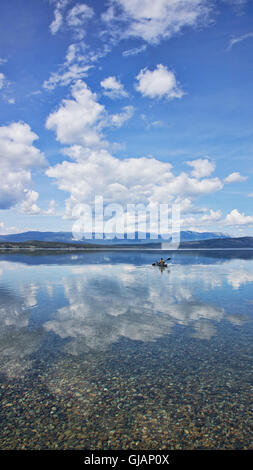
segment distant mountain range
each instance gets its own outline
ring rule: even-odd
[[[229,249],[231,248],[236,249],[253,248],[253,237],[239,237],[237,238],[227,238],[223,239],[219,238],[217,239],[213,239],[193,241],[187,241],[180,243],[180,249]]]
[[[139,244],[143,245],[152,243],[153,244],[161,243],[163,240],[160,235],[158,238],[152,238],[152,234],[148,233],[146,235],[146,239],[142,238],[138,238],[138,232],[132,234],[132,238],[127,238],[126,234],[124,235],[124,239],[107,239],[101,239],[95,238],[94,233],[92,239],[75,240],[73,237],[72,232],[51,232],[31,231],[27,232],[0,236],[0,242],[22,242],[33,241],[65,243],[69,243],[73,244],[76,243],[81,244],[79,243],[102,245],[133,245]],[[221,233],[211,232],[203,232],[181,231],[180,236],[181,242],[192,241],[197,241],[213,239],[224,239],[229,238],[229,235]]]
[[[115,244],[77,243],[50,241],[4,241],[0,240],[0,252],[2,253],[6,251],[40,251],[44,250],[49,251],[61,251],[66,252],[70,251],[111,250],[143,250],[141,251],[150,250],[157,250],[166,249],[161,242],[140,244],[139,243],[127,244],[128,243]],[[241,237],[237,238],[219,238],[202,240],[184,241],[180,243],[179,250],[232,250],[236,250],[240,249],[244,250],[253,249],[253,237]],[[168,248],[169,250],[174,248]]]
[[[132,239],[127,239],[126,234],[124,239],[96,239],[94,235],[92,239],[74,240],[71,232],[50,232],[31,231],[22,233],[5,235],[0,235],[0,247],[1,251],[7,249],[51,249],[69,250],[87,248],[91,247],[95,249],[101,247],[112,248],[137,248],[140,246],[147,249],[161,249],[161,244],[164,240],[160,236],[154,240],[150,234],[147,234],[146,239],[138,239],[138,233],[136,232]],[[253,237],[246,237],[232,238],[226,234],[214,232],[205,232],[181,231],[180,249],[206,249],[253,248]]]

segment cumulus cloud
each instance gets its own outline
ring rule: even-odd
[[[39,197],[39,195],[36,191],[32,190],[24,190],[25,196],[25,198],[20,205],[20,212],[29,215],[36,215],[40,213],[40,209],[37,204],[37,201]]]
[[[31,184],[31,169],[44,167],[46,163],[44,155],[32,144],[38,137],[31,129],[27,123],[15,122],[7,126],[0,127],[0,172],[1,176],[0,193],[0,209],[7,209],[26,199],[26,195],[25,191]]]
[[[239,182],[243,182],[247,180],[247,177],[242,175],[238,172],[233,172],[224,179],[224,182],[228,184],[231,183]]]
[[[176,78],[174,72],[170,70],[165,66],[160,64],[152,71],[146,68],[141,70],[136,78],[138,82],[136,85],[136,89],[144,96],[152,98],[159,98],[165,97],[168,99],[181,98],[184,94],[177,83]]]
[[[101,136],[99,125],[98,126],[99,121],[103,116],[105,111],[103,105],[99,104],[95,93],[92,93],[84,82],[78,81],[72,88],[72,93],[73,99],[64,100],[58,110],[50,114],[46,122],[46,128],[56,131],[57,140],[65,144],[82,144],[86,146],[90,146],[99,145]]]
[[[101,87],[104,88],[104,94],[109,97],[113,99],[119,98],[122,97],[127,97],[128,95],[126,91],[125,92],[124,87],[122,84],[119,80],[117,80],[115,76],[111,76],[106,78],[100,82]]]
[[[213,224],[218,222],[221,221],[222,217],[222,211],[220,210],[216,210],[209,209],[204,215],[196,217],[189,217],[181,218],[181,226],[184,227],[189,227],[191,226],[198,227],[198,231],[200,227],[206,227]]]
[[[38,214],[42,216],[52,216],[56,215],[55,211],[56,207],[56,201],[52,199],[53,200],[50,200],[48,205],[48,209],[42,210],[37,204],[37,202],[39,198],[39,193],[33,190],[26,190],[24,191],[25,195],[25,198],[18,207],[19,211],[20,212],[27,215],[38,215]]]
[[[66,216],[71,218],[73,209],[77,203],[92,203],[96,195],[103,195],[104,203],[121,203],[125,208],[128,203],[142,203],[149,207],[153,204],[173,203],[179,198],[183,200],[188,197],[191,201],[203,195],[209,194],[222,189],[222,182],[217,178],[207,178],[199,180],[184,173],[175,175],[170,164],[153,158],[130,158],[121,160],[111,155],[107,150],[103,149],[90,151],[80,146],[73,146],[64,152],[74,161],[65,161],[47,170],[47,175],[56,180],[59,188],[70,194],[66,207]]]
[[[206,177],[213,173],[215,169],[215,164],[209,160],[207,159],[198,159],[191,161],[187,161],[186,164],[190,166],[194,169],[190,172],[193,177],[200,178]]]
[[[53,215],[51,216],[55,215],[56,203],[56,201],[52,199],[53,200],[50,200],[49,204],[48,209],[43,212],[44,215]]]
[[[180,32],[185,27],[194,27],[200,24],[205,24],[209,16],[211,8],[209,0],[174,0],[169,2],[168,0],[144,0],[141,2],[138,0],[111,0],[107,11],[103,14],[102,19],[109,24],[113,22],[120,22],[119,34],[123,37],[139,37],[150,43],[156,43],[164,38],[168,38]]]
[[[96,151],[88,152],[81,147],[76,147],[65,151],[72,159],[75,155],[75,162],[70,162],[66,161],[51,168],[47,171],[48,176],[57,179],[59,187],[71,194],[71,203],[78,202],[90,202],[95,194],[103,194],[105,202],[120,202],[124,204],[131,202],[147,202],[155,187],[162,179],[164,182],[172,177],[170,164],[160,162],[154,159],[146,158],[133,158],[120,160],[110,154],[107,150],[103,149]]]
[[[199,159],[188,163],[191,168],[191,173],[183,172],[177,175],[173,173],[171,163],[161,162],[153,157],[119,159],[108,151],[108,143],[101,132],[109,126],[119,127],[132,117],[134,110],[132,106],[126,106],[118,113],[109,116],[104,106],[99,103],[96,94],[91,91],[84,82],[78,82],[72,89],[72,99],[63,100],[58,110],[51,113],[46,122],[46,127],[54,131],[58,141],[70,146],[62,150],[67,159],[55,166],[50,167],[46,172],[49,177],[55,179],[59,189],[70,194],[66,202],[66,217],[72,218],[73,207],[80,203],[93,203],[95,195],[103,195],[105,203],[119,203],[125,206],[130,203],[142,203],[150,207],[154,204],[180,202],[184,208],[191,206],[192,202],[203,195],[210,194],[222,189],[224,184],[218,177],[209,177],[215,168],[214,164],[207,159]]]
[[[46,122],[46,128],[56,131],[57,140],[65,144],[79,144],[85,147],[92,148],[105,145],[102,132],[103,128],[109,126],[121,127],[123,123],[131,118],[134,110],[132,106],[128,106],[124,107],[121,113],[117,113],[110,116],[106,111],[104,106],[97,102],[97,95],[88,88],[85,82],[79,81],[72,87],[72,93],[73,99],[63,100],[61,105],[58,110],[50,114]]]
[[[233,209],[226,217],[224,223],[228,225],[253,225],[253,214],[252,216],[250,215],[248,216],[243,213],[240,213],[237,209]]]

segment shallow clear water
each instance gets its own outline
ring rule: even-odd
[[[253,332],[253,252],[173,253],[172,264],[162,271],[150,265],[159,255],[149,252],[100,252],[79,254],[9,254],[0,256],[0,384],[1,402],[0,419],[0,449],[247,449],[252,448]]]

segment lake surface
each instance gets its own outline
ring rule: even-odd
[[[161,253],[141,252],[105,252],[94,253],[48,254],[0,254],[0,385],[1,399],[0,422],[0,449],[252,449],[253,333],[253,252],[175,252],[167,269],[150,266]],[[162,252],[164,258],[170,255]]]

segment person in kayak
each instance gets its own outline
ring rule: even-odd
[[[164,266],[165,264],[165,262],[163,258],[161,258],[159,262],[160,267],[161,266]]]

